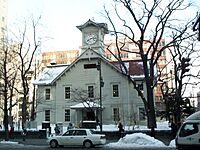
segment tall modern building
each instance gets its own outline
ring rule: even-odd
[[[0,0],[0,37],[2,42],[2,39],[6,32],[7,21],[7,17],[8,5],[8,0]]]
[[[5,37],[6,33],[7,21],[7,16],[8,4],[8,0],[0,0],[0,56],[2,56],[3,44],[6,38]],[[3,113],[4,112],[0,111],[0,125],[3,124]],[[1,71],[0,74],[0,88],[2,88],[2,81],[1,83],[2,78]],[[0,94],[0,106],[4,105],[3,104],[2,98]],[[1,59],[0,57],[0,61],[1,63]],[[1,68],[1,64],[0,66]]]

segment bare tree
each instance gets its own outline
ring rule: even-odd
[[[80,89],[73,89],[71,90],[71,94],[72,98],[71,99],[75,102],[82,103],[85,109],[89,111],[90,113],[91,111],[91,116],[89,117],[92,117],[88,119],[93,120],[94,120],[98,122],[99,122],[99,116],[97,116],[101,114],[98,114],[99,113],[101,108],[98,107],[100,107],[99,103],[100,97],[94,95],[93,91],[90,92],[90,91],[79,88]],[[95,112],[97,110],[98,110],[97,115]]]
[[[7,37],[3,37],[5,38],[2,41],[2,46],[1,53],[2,51],[1,58],[1,69],[0,67],[1,81],[2,85],[1,86],[1,92],[2,102],[4,105],[0,107],[3,111],[4,112],[4,116],[3,120],[5,131],[5,139],[6,141],[9,139],[8,132],[8,125],[13,126],[13,122],[12,109],[17,103],[17,100],[13,101],[13,98],[15,91],[17,79],[16,78],[17,74],[17,70],[18,66],[16,62],[16,57],[14,54],[13,50],[14,50],[12,45],[9,45],[7,41]]]
[[[24,129],[28,118],[28,113],[27,109],[28,105],[29,87],[30,86],[29,81],[29,77],[33,61],[34,55],[40,45],[40,39],[37,35],[37,31],[41,17],[41,15],[37,20],[33,19],[31,19],[31,33],[29,33],[28,28],[29,30],[28,22],[25,22],[22,32],[20,30],[20,36],[16,36],[17,34],[15,33],[16,38],[18,39],[17,44],[18,42],[18,48],[16,52],[17,57],[18,55],[19,61],[19,65],[20,63],[18,70],[19,70],[20,78],[22,85],[22,90],[21,90],[17,92],[23,95],[22,104],[22,129]]]
[[[132,80],[134,86],[143,100],[147,115],[147,120],[148,126],[151,130],[151,135],[155,136],[156,121],[154,101],[154,88],[158,82],[155,79],[155,69],[159,59],[164,50],[165,52],[169,47],[173,47],[174,43],[179,41],[183,41],[189,37],[194,36],[194,33],[188,32],[191,26],[192,20],[182,20],[178,19],[175,13],[180,11],[184,11],[192,5],[183,0],[169,0],[171,1],[155,0],[150,1],[142,0],[137,1],[129,0],[114,0],[114,9],[115,15],[111,14],[112,12],[105,9],[106,15],[111,25],[113,30],[111,32],[116,38],[116,47],[118,51],[119,56],[116,57],[122,65],[123,70],[124,74],[130,76],[126,67],[122,62],[119,54],[123,51],[128,52],[135,53],[140,56],[143,63],[143,67],[145,78],[146,87],[147,95],[145,96],[141,90],[137,87],[136,83]],[[138,51],[132,51],[126,47],[126,42],[130,42],[137,46]],[[170,33],[175,33],[171,39],[163,45],[161,45],[162,41],[166,36],[170,37],[172,34]],[[118,40],[120,36],[124,37],[123,41]],[[124,28],[124,30],[120,29]]]
[[[173,60],[174,68],[174,75],[175,81],[174,94],[172,98],[173,98],[175,103],[174,104],[175,107],[172,114],[173,114],[173,118],[175,123],[179,127],[181,120],[184,116],[185,115],[189,115],[194,112],[194,108],[193,110],[192,107],[188,97],[184,98],[184,94],[186,90],[189,85],[195,85],[199,84],[200,75],[200,71],[195,72],[190,70],[199,66],[198,62],[195,62],[198,60],[199,54],[199,50],[195,48],[197,43],[195,41],[194,43],[196,37],[191,37],[184,41],[184,44],[181,40],[174,43],[173,51],[172,49],[170,49]],[[195,80],[196,82],[193,81]]]

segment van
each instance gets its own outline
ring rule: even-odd
[[[181,126],[178,131],[175,139],[176,147],[178,150],[191,149],[199,149],[200,147],[200,111],[194,113],[187,118],[186,119]]]

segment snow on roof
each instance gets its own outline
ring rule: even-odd
[[[34,81],[33,84],[39,85],[43,85],[41,84],[46,85],[51,84],[57,77],[59,75],[69,66],[67,65],[56,65],[54,66],[50,66],[44,69],[40,76],[39,77],[39,78]]]
[[[87,108],[92,107],[95,108],[93,107],[97,108],[101,106],[96,103],[92,102],[82,102],[84,103],[79,103],[73,106],[71,106],[69,107],[73,109],[82,108]]]

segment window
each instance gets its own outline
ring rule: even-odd
[[[113,87],[113,97],[119,97],[119,88],[117,84],[114,84]]]
[[[139,90],[143,90],[143,83],[139,84],[138,85]]]
[[[84,69],[91,69],[96,68],[96,64],[84,64]]]
[[[185,123],[187,124],[183,125],[180,131],[180,137],[185,137],[199,132],[198,125],[198,123]]]
[[[88,97],[90,98],[94,98],[94,87],[92,86],[88,86]]]
[[[50,100],[50,89],[46,89],[45,92],[45,98],[46,100]]]
[[[70,109],[65,109],[65,121],[70,121]]]
[[[50,110],[45,110],[45,121],[50,121]]]
[[[65,87],[65,99],[70,99],[70,87]]]
[[[119,121],[120,120],[119,115],[119,108],[113,108],[113,115],[114,121]]]
[[[77,130],[75,134],[75,135],[80,136],[82,136],[87,135],[85,130]]]

